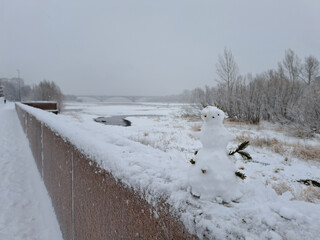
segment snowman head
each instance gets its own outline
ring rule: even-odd
[[[201,117],[203,121],[207,124],[212,125],[218,125],[222,124],[225,117],[225,116],[224,112],[216,107],[212,106],[209,106],[205,108],[201,111]]]

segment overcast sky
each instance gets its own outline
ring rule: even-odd
[[[0,77],[18,77],[17,69],[21,71],[21,76],[27,84],[37,83],[44,79],[56,82],[65,94],[150,95],[163,95],[179,93],[183,90],[215,84],[215,63],[225,47],[231,49],[239,66],[240,72],[244,74],[251,72],[255,74],[276,67],[278,61],[282,60],[286,49],[291,48],[302,58],[311,54],[320,59],[320,0],[314,0],[200,0],[157,0],[17,0],[0,0]]]

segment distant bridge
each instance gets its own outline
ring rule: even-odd
[[[132,96],[114,95],[104,95],[100,96],[84,95],[80,95],[82,96],[77,96],[78,99],[82,99],[86,98],[94,100],[95,99],[101,102],[131,102],[146,101],[154,99],[157,99],[157,97],[147,96]]]

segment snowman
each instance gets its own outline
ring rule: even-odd
[[[190,161],[192,163],[189,169],[188,176],[192,195],[204,200],[215,200],[223,202],[228,202],[240,198],[242,194],[239,189],[239,182],[235,174],[236,168],[233,160],[228,158],[227,147],[228,143],[234,138],[232,134],[225,129],[223,122],[225,116],[224,112],[216,107],[208,106],[202,110],[201,117],[204,122],[202,127],[200,140],[203,146],[203,148],[198,151],[194,159]]]

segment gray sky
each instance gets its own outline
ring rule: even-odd
[[[158,0],[29,0],[0,0],[0,77],[17,77],[17,69],[21,70],[21,76],[27,84],[37,83],[44,79],[55,81],[65,94],[152,95],[163,95],[179,93],[183,90],[215,84],[215,64],[224,47],[231,48],[242,74],[257,73],[276,67],[278,61],[282,60],[286,49],[291,48],[302,58],[311,54],[320,59],[320,0],[192,0]]]

